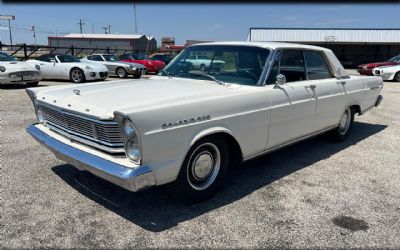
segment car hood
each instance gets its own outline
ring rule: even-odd
[[[130,66],[132,66],[136,68],[145,68],[144,65],[136,63],[134,63],[118,61],[110,62],[112,61],[109,61],[105,62],[105,64],[110,65],[121,66],[125,65]]]
[[[34,65],[25,62],[15,61],[1,61],[0,64],[0,66],[4,66],[6,68],[7,72],[11,70],[13,71],[18,70],[37,70]]]
[[[48,90],[38,89],[36,93],[38,100],[63,108],[105,119],[113,118],[113,111],[118,111],[129,114],[135,112],[171,105],[190,103],[213,97],[235,92],[242,86],[238,85],[220,85],[213,81],[176,78],[169,79],[168,77],[153,76],[147,79],[113,81],[98,83],[92,83],[76,86],[68,86],[50,87]]]
[[[400,70],[400,65],[385,65],[387,66],[383,66],[374,68],[375,69],[384,70],[382,69],[392,70],[397,71],[395,70]]]
[[[92,68],[93,70],[98,71],[103,71],[107,70],[105,66],[103,64],[96,62],[86,61],[83,61],[79,62],[70,63],[73,64],[82,65],[84,67],[88,66]],[[63,63],[66,64],[68,63]]]

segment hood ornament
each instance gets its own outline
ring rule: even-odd
[[[73,89],[73,93],[77,94],[75,95],[80,95],[80,90],[78,89]]]

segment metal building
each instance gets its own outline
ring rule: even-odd
[[[48,36],[48,42],[49,46],[56,47],[69,47],[82,48],[105,49],[109,48],[112,52],[116,50],[120,52],[127,51],[131,51],[139,53],[149,53],[155,51],[157,48],[157,43],[154,37],[148,37],[144,35],[136,35],[114,34],[69,34],[60,37]]]
[[[396,55],[400,54],[400,29],[359,29],[354,28],[350,29],[344,28],[250,28],[247,39],[249,41],[271,41],[290,42],[314,45],[325,47],[331,49],[336,55],[345,67],[355,67],[360,64],[375,61],[384,61]]]

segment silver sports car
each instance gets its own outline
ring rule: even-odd
[[[39,80],[41,80],[40,67],[39,65],[32,65],[25,62],[19,61],[15,58],[3,52],[0,52],[0,84],[15,83],[24,83],[29,86],[36,86]]]
[[[94,54],[92,55],[91,55],[81,59],[83,61],[88,61],[100,63],[104,65],[108,68],[108,71],[109,75],[115,75],[120,78],[124,78],[128,76],[129,75],[133,75],[134,78],[140,78],[141,76],[142,75],[146,73],[146,69],[144,65],[136,63],[121,62],[117,56],[112,54]]]

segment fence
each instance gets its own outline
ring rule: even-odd
[[[144,51],[131,50],[110,48],[109,47],[105,48],[81,48],[72,46],[70,47],[58,47],[37,45],[28,45],[24,44],[20,45],[8,45],[0,44],[0,51],[7,51],[10,55],[15,57],[19,59],[26,60],[34,58],[44,54],[52,54],[50,53],[59,54],[69,54],[78,57],[82,57],[96,53],[117,54],[119,55],[129,53],[147,53]]]

